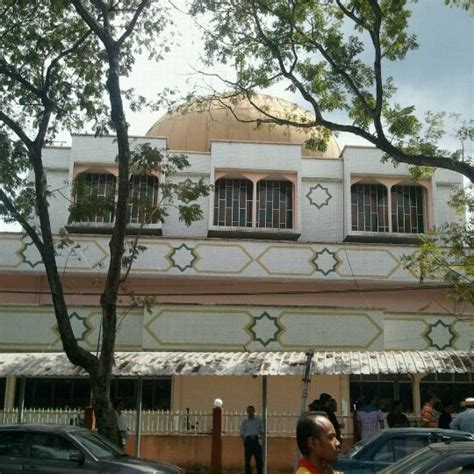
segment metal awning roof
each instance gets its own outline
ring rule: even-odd
[[[116,352],[115,357],[114,375],[125,377],[150,377],[180,375],[303,375],[306,359],[306,352],[268,352]],[[331,352],[314,352],[311,370],[312,374],[338,375],[343,374],[404,374],[427,373],[468,373],[474,370],[474,352],[458,351],[429,351]],[[75,377],[86,376],[85,370],[71,364],[64,353],[0,353],[0,377],[11,375],[22,377]]]

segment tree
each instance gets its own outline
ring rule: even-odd
[[[474,202],[473,187],[466,189],[460,190],[454,195],[449,203],[460,217],[460,221],[446,224],[432,233],[422,237],[422,241],[417,251],[404,259],[407,267],[417,272],[422,283],[427,278],[442,279],[450,286],[450,297],[457,302],[468,302],[474,305]]]
[[[210,14],[210,22],[206,16],[206,61],[209,66],[218,62],[232,64],[236,70],[236,80],[225,80],[235,94],[244,94],[264,116],[257,121],[296,126],[308,130],[307,147],[324,150],[329,136],[328,132],[348,132],[361,137],[385,152],[386,157],[398,163],[405,163],[418,167],[438,167],[456,171],[474,181],[474,167],[471,160],[462,157],[459,151],[449,152],[439,148],[440,135],[435,133],[441,118],[439,114],[428,114],[425,125],[416,117],[413,105],[403,106],[392,101],[396,90],[393,79],[384,75],[384,61],[402,61],[409,51],[417,47],[416,37],[408,32],[410,11],[405,0],[194,0],[191,10],[192,15]],[[314,119],[296,115],[276,116],[252,102],[252,92],[256,89],[264,89],[282,80],[290,91],[297,92],[306,100],[314,114]],[[344,114],[346,119],[342,121],[331,120],[330,114],[336,111]],[[469,4],[463,0],[445,1],[467,9]],[[225,99],[223,105],[232,107]]]
[[[135,57],[145,46],[152,58],[160,59],[162,44],[156,41],[167,24],[166,12],[150,0],[105,1],[97,0],[73,0],[74,10],[68,1],[46,1],[0,0],[0,7],[0,144],[0,215],[8,220],[18,221],[36,246],[44,263],[59,331],[64,350],[70,361],[86,370],[89,375],[99,431],[118,443],[120,438],[110,399],[110,389],[117,323],[117,296],[140,249],[136,238],[126,253],[126,232],[130,166],[142,173],[158,168],[170,173],[187,166],[186,157],[178,156],[165,158],[161,152],[145,145],[131,153],[123,99],[135,100],[132,92],[121,90],[120,77],[131,72]],[[109,245],[110,257],[106,279],[100,301],[102,312],[102,336],[98,357],[81,347],[74,335],[55,257],[56,253],[48,211],[48,199],[51,193],[43,167],[42,150],[60,128],[75,129],[83,127],[86,121],[93,122],[98,134],[112,128],[117,137],[118,189],[114,212],[115,220]],[[202,217],[200,209],[193,201],[209,191],[202,181],[197,183],[160,184],[165,201],[177,197],[181,202],[179,209],[182,218],[187,224]],[[26,171],[33,171],[33,185],[25,176]],[[157,217],[162,220],[167,213],[159,208]],[[86,203],[83,210],[73,208],[73,212],[88,212]],[[70,241],[67,235],[60,245],[67,245]],[[104,94],[108,95],[109,107],[104,99]]]

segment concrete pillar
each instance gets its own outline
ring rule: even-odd
[[[10,410],[14,408],[15,393],[16,387],[16,377],[12,375],[7,375],[6,380],[4,403],[4,410]]]
[[[412,386],[412,395],[413,407],[415,415],[419,417],[421,410],[421,406],[422,400],[421,402],[420,383],[421,379],[425,377],[426,374],[411,374]]]
[[[223,446],[222,439],[223,417],[223,411],[222,407],[215,400],[215,406],[213,410],[212,435],[211,456],[211,474],[222,474],[222,452]],[[220,404],[222,402],[219,400]]]
[[[84,426],[90,430],[94,430],[95,428],[95,423],[96,423],[94,410],[92,406],[88,406],[84,408]]]

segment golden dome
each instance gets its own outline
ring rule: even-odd
[[[341,152],[335,140],[331,135],[326,151],[322,152],[307,149],[303,144],[311,137],[310,132],[305,129],[283,125],[267,124],[258,124],[254,121],[265,118],[264,114],[256,110],[247,98],[241,97],[232,104],[228,98],[224,103],[215,99],[202,104],[181,107],[164,115],[150,128],[146,135],[156,137],[166,137],[168,141],[168,149],[176,151],[201,152],[209,152],[211,140],[246,142],[275,143],[287,143],[303,145],[302,155],[310,157],[338,158]],[[294,119],[296,121],[313,120],[314,116],[306,110],[294,104],[281,99],[262,94],[255,94],[252,99],[260,108],[277,117]],[[246,123],[245,120],[254,120]]]

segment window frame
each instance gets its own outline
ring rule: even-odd
[[[414,244],[419,243],[420,236],[425,235],[433,227],[432,203],[433,199],[432,194],[432,184],[431,179],[422,179],[414,184],[408,177],[404,176],[393,177],[360,175],[351,175],[348,191],[349,196],[346,201],[346,205],[348,208],[348,217],[345,222],[346,227],[344,240],[348,242],[386,242]],[[387,219],[388,231],[370,231],[352,230],[352,224],[353,220],[352,189],[356,184],[369,185],[383,185],[387,191]],[[423,227],[423,232],[397,232],[393,230],[392,215],[392,189],[397,186],[413,186],[421,189],[422,195]]]
[[[215,201],[215,190],[210,195],[208,237],[239,238],[282,240],[296,240],[301,236],[301,231],[299,227],[298,186],[298,172],[268,172],[250,171],[230,170],[220,169],[211,174],[211,182],[216,183],[222,179],[245,179],[252,183],[252,226],[234,226],[216,225],[216,221],[215,214],[216,210]],[[260,181],[281,181],[291,183],[291,191],[292,217],[291,228],[283,227],[261,227],[257,226],[258,184]]]
[[[117,166],[79,163],[75,163],[72,178],[73,185],[71,188],[71,201],[77,203],[77,196],[75,196],[75,188],[74,184],[79,177],[84,174],[111,175],[115,177],[114,205],[117,201],[118,183],[118,171]],[[110,222],[76,221],[71,220],[71,215],[69,212],[69,220],[66,226],[66,230],[71,233],[84,234],[111,234],[115,221],[115,215]],[[162,235],[162,222],[159,220],[155,223],[140,224],[128,222],[129,216],[129,208],[132,203],[127,203],[127,221],[126,234],[133,235],[139,232],[142,235]],[[155,171],[146,176],[157,178],[157,191],[156,200],[159,206],[160,198],[160,174]],[[129,175],[129,187],[133,177],[141,175],[132,169]]]

